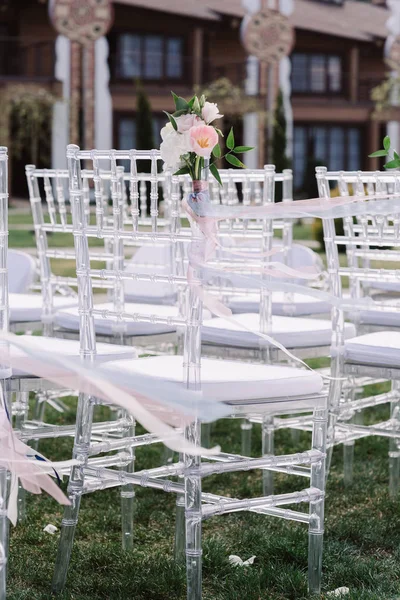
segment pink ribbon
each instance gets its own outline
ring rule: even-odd
[[[74,461],[66,461],[62,463],[51,463],[33,458],[29,458],[34,452],[31,448],[19,440],[14,433],[10,422],[7,417],[5,410],[0,408],[0,465],[10,471],[12,475],[11,485],[8,508],[8,517],[15,526],[17,519],[17,511],[18,479],[24,489],[33,494],[40,494],[43,490],[53,497],[56,501],[63,505],[70,505],[69,501],[62,491],[49,475],[55,469],[74,464]]]

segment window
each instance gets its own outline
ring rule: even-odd
[[[337,93],[341,91],[343,86],[342,77],[342,61],[341,57],[336,55],[295,53],[291,56],[292,66],[292,89],[293,93],[301,93],[322,94],[330,92]]]
[[[116,132],[117,140],[116,140],[118,148],[124,150],[135,149],[137,146],[137,125],[136,118],[130,114],[126,115],[120,114],[117,117],[117,123]],[[153,114],[153,136],[154,148],[159,148],[161,141],[160,130],[165,125],[167,120],[165,115],[157,114]]]
[[[173,79],[181,79],[183,76],[183,39],[179,37],[167,36],[152,34],[134,34],[129,33],[118,36],[117,44],[116,77],[125,79],[140,78],[146,80],[159,80],[164,78]]]
[[[327,166],[329,170],[350,170],[355,171],[362,168],[361,151],[362,132],[359,128],[342,126],[323,126],[295,125],[294,130],[293,159],[294,177],[294,185],[297,190],[301,189],[304,183],[308,157],[323,165]]]

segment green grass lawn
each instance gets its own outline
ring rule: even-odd
[[[185,567],[173,560],[174,512],[174,496],[162,492],[137,488],[134,551],[125,553],[121,550],[119,494],[117,490],[97,492],[83,498],[67,587],[61,600],[186,600]],[[388,497],[388,444],[386,440],[370,438],[356,443],[354,486],[350,490],[343,487],[341,447],[335,449],[327,496],[323,588],[325,592],[343,586],[350,587],[349,600],[382,600],[400,598],[400,504]],[[305,526],[268,517],[243,513],[216,517],[204,523],[203,548],[203,600],[295,600],[306,599],[307,531]],[[51,598],[50,585],[58,538],[42,532],[48,522],[60,527],[62,511],[51,499],[44,497],[29,497],[27,521],[19,524],[11,533],[9,584],[9,598],[13,600],[47,600]],[[241,497],[261,495],[261,475],[255,471],[204,479],[204,490]],[[229,451],[240,451],[240,423],[224,420],[214,426],[212,438]],[[162,449],[158,446],[138,448],[136,470],[161,464]],[[67,458],[71,451],[71,440],[45,441],[40,448],[49,458]],[[292,452],[306,447],[307,434],[302,434],[299,443],[294,444],[289,433],[279,431],[276,442],[277,452]],[[276,493],[305,488],[305,481],[283,476],[276,476]],[[229,554],[236,554],[246,559],[253,555],[257,557],[253,566],[245,569],[229,566]],[[253,456],[261,453],[259,427],[255,427],[253,437]],[[386,408],[375,410],[379,419],[388,417]],[[73,411],[58,422],[72,422]]]

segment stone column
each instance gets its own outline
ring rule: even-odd
[[[95,42],[90,42],[83,47],[83,116],[84,128],[83,141],[85,149],[92,149],[95,147],[94,134],[94,121],[95,117],[94,106],[95,101],[94,97],[95,89]]]
[[[247,113],[243,116],[243,135],[244,145],[254,147],[254,150],[246,154],[246,164],[249,168],[254,169],[261,167],[264,161],[264,157],[263,146],[260,142],[260,137],[259,133],[260,123],[259,115],[255,112]],[[253,56],[248,56],[246,66],[245,93],[250,96],[257,96],[260,91],[260,84],[259,71],[260,67],[258,59]],[[243,7],[246,9],[249,15],[253,14],[261,9],[261,5],[260,0],[242,0]],[[248,19],[245,17],[242,23],[242,29],[244,29]]]
[[[67,165],[66,160],[66,147],[69,141],[69,109],[70,87],[70,42],[65,36],[59,35],[56,40],[55,45],[56,60],[55,65],[55,78],[62,83],[62,98],[55,103],[53,110],[52,135],[52,168],[65,169]]]
[[[113,116],[112,99],[109,86],[110,74],[108,59],[109,53],[109,45],[106,37],[103,37],[95,42],[95,136],[94,140],[96,149],[109,149],[113,147]]]
[[[82,60],[81,62],[82,50],[81,46],[78,42],[72,41],[71,44],[70,79],[70,100],[69,123],[69,143],[80,145],[80,134],[79,127],[81,103],[82,70]]]

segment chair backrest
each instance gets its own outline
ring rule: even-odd
[[[59,275],[59,261],[75,261],[75,252],[67,247],[73,245],[73,229],[71,212],[68,170],[36,169],[34,165],[27,165],[26,172],[34,224],[40,270],[41,288],[43,300],[42,321],[51,325],[54,315],[53,295],[57,290],[66,286],[77,287],[77,281],[72,268],[72,274]],[[100,229],[104,224],[108,224],[116,219],[132,223],[134,229],[139,229],[142,225],[153,228],[158,216],[158,204],[162,188],[165,198],[169,198],[170,188],[166,187],[166,175],[159,172],[160,153],[154,149],[148,161],[150,168],[148,173],[141,173],[142,157],[140,151],[131,151],[130,173],[124,173],[123,164],[117,164],[117,181],[113,182],[110,172],[99,163],[96,171],[82,170],[82,190],[84,201],[86,219],[94,221]],[[90,242],[97,247],[97,252],[91,256],[101,262],[114,260],[113,242],[100,236]],[[145,209],[148,195],[151,203],[150,216],[140,214]],[[91,201],[95,204],[94,215],[91,210]],[[106,285],[110,295],[114,290]],[[98,286],[102,288],[104,282],[98,281]],[[71,272],[70,264],[66,270]]]
[[[335,296],[342,297],[343,285],[342,280],[346,280],[355,306],[358,299],[368,297],[376,282],[397,285],[400,281],[400,211],[385,215],[375,214],[372,210],[370,214],[363,214],[355,217],[349,216],[343,218],[343,233],[333,219],[324,219],[324,235],[328,268],[331,289]],[[362,204],[373,194],[400,195],[400,172],[328,172],[325,167],[317,167],[316,174],[320,198],[330,198],[332,188],[337,188],[341,196],[356,196]],[[399,300],[387,298],[375,301],[374,310],[386,312],[393,311],[393,307],[400,306]],[[338,246],[345,246],[347,259],[345,266],[339,259]],[[355,309],[351,316],[356,325],[360,320],[361,310]]]
[[[191,220],[191,230],[174,225],[172,217],[170,227],[159,226],[157,215],[153,215],[151,228],[138,228],[134,222],[124,223],[117,212],[112,222],[89,223],[85,216],[85,206],[81,162],[91,161],[95,173],[101,160],[107,163],[107,169],[111,174],[112,189],[116,196],[121,193],[118,188],[117,161],[133,161],[133,154],[129,151],[81,151],[76,145],[69,145],[67,151],[71,203],[72,208],[77,265],[79,300],[81,352],[84,356],[91,357],[96,353],[96,342],[94,330],[94,318],[112,318],[122,324],[126,321],[147,322],[164,324],[179,328],[184,337],[183,380],[188,388],[198,389],[200,385],[201,329],[204,295],[200,293],[199,282],[200,272],[193,262],[187,273],[159,274],[150,270],[133,273],[124,269],[123,259],[125,247],[135,243],[143,247],[156,243],[174,246],[190,245],[199,252],[204,246],[202,233],[195,221]],[[167,283],[177,289],[182,300],[179,304],[179,312],[175,310],[164,316],[151,315],[138,312],[131,314],[124,306],[123,282],[130,280],[158,286]],[[107,269],[98,269],[93,265],[92,252],[89,241],[95,237],[112,240],[114,258]],[[116,291],[113,310],[105,311],[95,308],[92,291],[100,281]],[[234,257],[230,263],[232,269],[238,268],[245,272],[256,263],[263,262],[262,254],[254,248],[254,260],[242,261]],[[274,179],[271,171],[264,170],[263,202],[273,201]],[[272,246],[272,220],[265,220],[260,244],[267,252]],[[269,327],[270,304],[268,294],[262,292],[263,318],[262,331]],[[170,174],[171,189],[179,191],[179,178]],[[180,219],[180,207],[176,203],[172,212],[176,219]],[[141,154],[143,159],[152,160],[150,152]],[[171,194],[178,203],[180,194]],[[117,197],[112,209],[119,206]],[[205,293],[209,291],[209,287],[203,283]],[[222,236],[227,236],[228,232],[217,232]],[[132,178],[136,177],[131,168]]]

